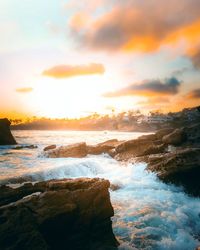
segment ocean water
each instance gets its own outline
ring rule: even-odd
[[[61,145],[65,145],[77,142],[85,141],[89,144],[93,144],[116,138],[120,140],[124,140],[137,138],[142,133],[112,132],[105,131],[101,132],[59,131],[12,131],[19,144],[26,145],[34,144],[39,147],[36,149],[25,149],[17,150],[12,146],[0,146],[0,183],[14,183],[26,181],[34,181],[65,178],[90,177],[98,177],[109,179],[111,183],[121,187],[115,191],[110,191],[111,201],[116,215],[112,218],[114,233],[121,244],[119,249],[158,250],[193,250],[200,245],[200,212],[200,199],[191,197],[185,194],[182,189],[171,185],[164,184],[157,178],[155,174],[147,171],[145,163],[130,164],[130,163],[123,164],[116,161],[107,155],[91,156],[79,159],[70,158],[48,159],[43,155],[42,150],[45,146],[52,144]]]

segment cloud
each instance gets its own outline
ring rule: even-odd
[[[112,8],[108,8],[109,10],[103,14],[93,18],[93,20],[85,23],[84,28],[82,21],[79,27],[71,25],[71,31],[74,36],[83,46],[95,49],[112,50],[128,50],[151,51],[155,50],[164,44],[169,43],[176,42],[180,39],[190,39],[199,41],[200,15],[199,17],[200,1],[198,0],[182,0],[181,3],[171,0],[159,2],[156,0],[128,0],[124,1],[120,0],[118,2],[114,1]]]
[[[79,65],[75,66],[67,65],[59,65],[51,68],[47,70],[43,71],[42,75],[55,78],[66,78],[71,77],[84,75],[99,74],[103,74],[105,71],[104,66],[101,64],[91,63],[93,64],[85,65]]]
[[[25,87],[23,88],[18,88],[17,87],[16,92],[21,93],[28,93],[33,91],[33,88],[29,87]]]
[[[174,95],[178,93],[181,82],[174,77],[170,77],[172,78],[167,78],[162,81],[158,79],[148,80],[143,81],[143,82],[138,84],[138,83],[130,85],[128,87],[121,89],[117,91],[104,94],[105,97],[111,97],[130,96],[135,95],[142,96],[146,96],[151,97],[155,96]]]
[[[190,99],[199,99],[200,97],[200,88],[196,89],[195,89],[189,92],[186,97],[188,97]]]
[[[193,64],[193,65],[196,69],[200,69],[200,48],[197,48],[193,50],[194,51],[189,54],[189,58],[190,58]]]

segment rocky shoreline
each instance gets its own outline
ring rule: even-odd
[[[118,189],[106,180],[97,178],[80,178],[78,179],[73,179],[53,180],[34,183],[26,183],[22,186],[15,188],[3,185],[0,188],[0,249],[53,249],[96,250],[117,249],[118,243],[113,233],[111,218],[114,214],[110,200],[109,189]],[[81,158],[89,155],[96,155],[104,153],[108,154],[115,159],[119,161],[135,163],[136,162],[144,162],[148,163],[147,170],[155,172],[160,179],[164,182],[182,186],[187,193],[193,196],[200,197],[200,191],[200,123],[177,129],[162,129],[153,134],[145,135],[133,140],[121,141],[114,139],[95,145],[88,145],[84,142],[58,147],[55,145],[50,145],[43,150],[43,155],[50,158],[71,157]],[[3,122],[3,131],[0,135],[5,134],[7,139],[0,137],[2,144],[17,144],[9,130],[10,124],[4,119],[0,122],[0,126]],[[30,148],[34,148],[33,144]]]
[[[133,140],[123,141],[119,141],[115,139],[103,142],[96,145],[88,145],[84,142],[82,142],[66,146],[57,147],[52,145],[44,149],[44,153],[46,157],[54,158],[65,157],[84,157],[90,154],[98,155],[99,154],[106,153],[118,161],[133,162],[144,162],[148,163],[147,169],[150,171],[156,172],[158,177],[163,181],[167,183],[171,183],[179,186],[183,186],[186,192],[195,196],[200,196],[200,184],[199,180],[200,176],[200,123],[177,129],[162,129],[153,134],[145,135]]]

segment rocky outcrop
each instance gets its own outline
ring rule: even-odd
[[[6,118],[4,119],[0,119],[0,145],[13,145],[17,144],[16,141],[11,133],[10,128],[10,124],[11,124],[9,120]]]
[[[113,209],[111,205],[108,189],[109,187],[109,182],[102,179],[91,179],[86,178],[73,180],[72,179],[56,180],[36,183],[35,185],[29,184],[16,189],[4,186],[0,188],[1,205],[0,210],[0,249],[11,249],[15,250],[22,249],[47,249],[54,250],[58,249],[81,250],[116,249],[118,244],[112,232],[112,223],[110,218],[113,216]]]
[[[85,157],[87,154],[87,150],[86,143],[82,142],[81,143],[71,144],[73,145],[62,146],[51,150],[47,150],[46,152],[46,156],[48,156],[50,158],[63,158],[71,157],[78,158]]]
[[[200,148],[185,148],[183,149],[179,149],[174,152],[169,152],[164,154],[154,155],[149,156],[146,160],[148,161],[148,169],[152,171],[157,173],[158,177],[165,182],[175,184],[184,187],[186,192],[196,196],[200,196]]]

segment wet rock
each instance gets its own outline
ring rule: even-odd
[[[52,144],[54,145],[52,145],[47,146],[42,150],[45,151],[51,150],[56,148],[56,145]]]
[[[166,144],[171,145],[177,146],[182,144],[186,141],[187,137],[186,133],[185,133],[184,129],[177,129],[175,130],[171,133],[167,135],[166,135],[162,138],[162,142]]]
[[[108,189],[110,185],[108,181],[96,178],[94,179],[83,178],[74,180],[68,179],[53,181],[41,182],[36,185],[29,184],[29,190],[31,195],[33,191],[39,190],[42,192],[18,200],[13,203],[5,205],[0,207],[0,249],[11,249],[15,250],[22,249],[50,249],[54,250],[59,249],[80,250],[117,249],[117,242],[112,231],[112,223],[110,218],[114,215],[111,204]],[[17,195],[22,189],[16,188],[13,192]],[[8,198],[9,196],[10,190],[8,190]],[[6,191],[4,189],[4,196]]]
[[[174,152],[164,153],[166,154],[153,155],[149,156],[148,161],[148,169],[152,171],[157,173],[158,177],[165,182],[183,186],[188,193],[196,196],[200,196],[200,181],[199,183],[200,175],[200,148],[184,148],[182,149],[178,149]]]
[[[46,154],[49,158],[58,158],[65,157],[63,158],[72,157],[78,158],[85,157],[87,154],[87,147],[85,142],[81,142],[81,143],[72,144],[67,146],[63,146],[50,150],[49,150],[45,152]]]
[[[16,141],[11,133],[10,128],[10,124],[11,124],[9,120],[6,118],[2,119],[0,119],[0,145],[13,145],[17,144]]]

